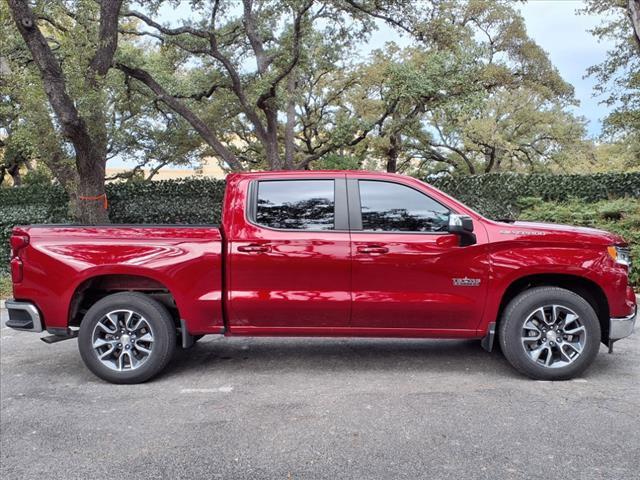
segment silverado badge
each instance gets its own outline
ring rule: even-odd
[[[463,278],[453,278],[453,285],[456,286],[473,286],[471,287],[479,286],[481,282],[481,279],[477,278],[471,278],[465,277]]]

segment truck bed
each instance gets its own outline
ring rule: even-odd
[[[74,319],[83,308],[83,292],[89,289],[107,292],[140,289],[164,296],[164,302],[174,304],[192,334],[217,333],[223,329],[222,306],[222,234],[216,225],[108,225],[94,226],[72,225],[32,225],[14,228],[14,232],[28,235],[29,243],[21,255],[25,281],[14,285],[14,299],[37,299],[39,311],[46,312],[43,327],[49,329],[64,328],[74,323]]]

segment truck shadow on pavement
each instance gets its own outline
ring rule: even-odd
[[[496,351],[489,353],[483,350],[478,340],[372,339],[320,339],[298,338],[204,338],[189,350],[179,350],[163,375],[167,378],[204,370],[232,372],[239,370],[268,373],[304,371],[322,373],[384,371],[402,373],[413,370],[439,372],[493,373],[522,378],[508,364],[500,352]]]

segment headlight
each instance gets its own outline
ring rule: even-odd
[[[631,267],[631,262],[630,249],[626,247],[614,246],[608,246],[608,252],[611,257],[616,263],[630,267]]]

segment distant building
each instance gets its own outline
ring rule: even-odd
[[[226,173],[220,166],[218,160],[212,157],[205,157],[202,161],[201,166],[196,168],[170,168],[162,167],[152,178],[153,181],[180,179],[183,178],[204,178],[225,179]],[[119,174],[125,173],[131,170],[126,168],[116,168],[106,167],[106,177],[109,178]],[[146,168],[142,170],[146,179],[151,169]]]

